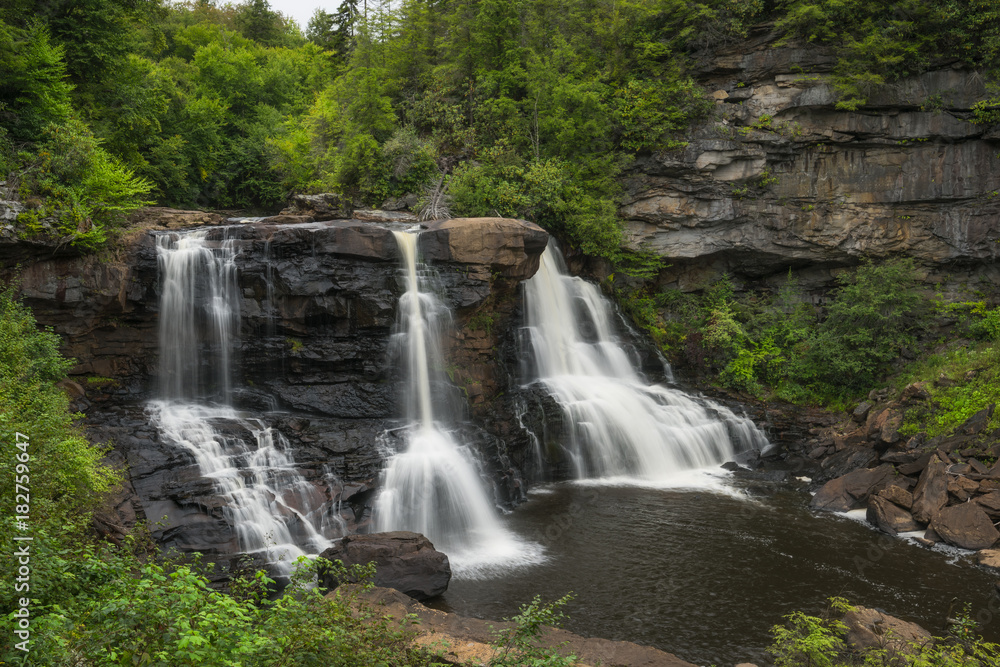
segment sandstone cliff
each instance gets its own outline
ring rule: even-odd
[[[857,111],[838,110],[830,76],[835,60],[830,50],[809,43],[774,47],[774,35],[763,35],[701,56],[696,76],[716,101],[714,113],[691,131],[686,148],[639,159],[626,180],[627,200],[622,208],[631,244],[652,248],[673,263],[662,278],[665,285],[690,291],[724,272],[750,280],[781,277],[792,267],[806,286],[820,288],[831,285],[832,273],[866,255],[881,257],[896,253],[913,256],[932,283],[993,282],[1000,278],[994,265],[1000,239],[1000,130],[970,123],[972,104],[986,96],[984,80],[979,72],[949,68],[939,69],[886,86]]]

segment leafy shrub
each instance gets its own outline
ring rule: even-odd
[[[20,174],[22,199],[44,197],[42,205],[19,215],[18,223],[24,236],[47,233],[66,238],[72,244],[92,248],[100,247],[107,239],[107,229],[121,224],[126,214],[150,203],[145,197],[153,187],[149,182],[135,176],[133,172],[103,149],[88,127],[78,119],[71,119],[64,125],[49,125],[36,154],[22,152],[19,157],[22,163]]]
[[[11,500],[15,499],[15,482],[30,486],[30,526],[35,552],[32,598],[47,602],[64,595],[61,583],[63,562],[55,557],[89,522],[91,513],[103,499],[103,495],[119,482],[119,474],[101,462],[106,448],[91,445],[74,421],[79,416],[69,412],[67,395],[54,383],[64,378],[74,361],[63,358],[58,350],[61,341],[53,332],[37,330],[32,313],[15,298],[14,288],[9,286],[0,291],[0,480],[0,493]],[[0,581],[0,604],[4,613],[12,609],[15,595],[13,578],[5,576]],[[0,524],[0,536],[7,545],[16,533],[12,515],[8,514]],[[8,550],[1,556],[5,572],[13,572],[12,551]],[[27,443],[26,452],[16,447],[18,442]],[[16,437],[17,432],[28,437]]]
[[[1000,658],[1000,645],[988,642],[975,635],[976,624],[968,615],[968,605],[964,614],[959,614],[951,636],[937,639],[933,642],[912,643],[900,651],[891,651],[885,648],[851,649],[844,641],[848,630],[844,623],[834,618],[833,614],[841,615],[853,608],[844,598],[830,598],[830,608],[823,618],[796,612],[785,616],[785,624],[772,627],[774,641],[767,651],[774,657],[775,667],[890,667],[993,667]]]
[[[822,382],[834,387],[856,391],[869,387],[888,370],[891,362],[898,358],[902,348],[915,345],[915,334],[921,325],[921,314],[925,311],[921,295],[917,292],[912,259],[897,259],[878,264],[867,260],[855,271],[843,274],[839,279],[840,285],[826,317],[819,325],[814,336],[807,343],[808,349],[795,365],[792,375],[806,383]]]
[[[531,602],[521,607],[519,613],[510,619],[515,626],[494,632],[496,638],[493,644],[493,654],[489,663],[489,667],[520,667],[524,665],[531,665],[535,667],[568,667],[577,663],[574,655],[563,656],[557,648],[545,648],[538,645],[538,640],[546,626],[558,627],[565,618],[560,608],[572,599],[572,593],[554,602],[543,605],[539,596],[535,596]]]

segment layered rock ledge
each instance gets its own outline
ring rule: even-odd
[[[1000,214],[1000,131],[970,122],[972,104],[988,96],[981,73],[946,67],[886,85],[858,111],[840,110],[830,76],[837,58],[829,47],[791,42],[775,49],[776,33],[760,33],[749,40],[701,54],[696,76],[717,102],[712,115],[685,135],[686,148],[640,158],[626,179],[628,198],[622,209],[633,245],[649,247],[672,261],[663,283],[686,290],[695,289],[724,272],[748,280],[781,279],[791,267],[806,287],[820,289],[830,286],[837,268],[854,264],[861,255],[905,254],[915,258],[931,282],[996,281]]]

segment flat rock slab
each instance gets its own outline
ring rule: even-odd
[[[396,619],[404,619],[410,614],[416,614],[419,624],[405,626],[419,633],[413,643],[432,649],[446,647],[443,659],[450,664],[473,666],[486,665],[493,656],[491,642],[495,641],[495,630],[513,627],[512,623],[476,619],[431,609],[391,589],[379,588],[363,591],[352,585],[344,585],[345,593],[357,596],[356,600]],[[543,647],[557,648],[563,655],[574,654],[578,660],[577,665],[609,667],[695,667],[690,663],[661,650],[628,642],[583,637],[561,629],[545,627],[538,642]],[[338,595],[336,591],[328,595]]]
[[[995,528],[992,521],[978,504],[970,502],[944,508],[935,517],[931,523],[931,528],[941,536],[943,540],[955,546],[972,550],[986,549],[994,545],[1000,537],[1000,533]]]
[[[445,554],[436,550],[428,539],[419,533],[399,531],[346,536],[336,544],[319,555],[331,561],[340,560],[345,566],[360,565],[374,562],[376,567],[374,582],[377,586],[395,589],[415,599],[422,600],[438,596],[446,591],[451,578],[450,562]],[[329,574],[325,574],[322,582],[325,587],[333,589],[340,583]]]

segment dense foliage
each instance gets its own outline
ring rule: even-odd
[[[92,512],[118,480],[118,474],[101,463],[104,450],[89,443],[68,408],[68,397],[55,383],[64,378],[73,361],[64,359],[58,352],[59,338],[54,333],[37,330],[31,312],[15,299],[11,287],[0,292],[0,453],[0,493],[7,503],[7,512],[0,522],[0,541],[7,546],[0,557],[4,573],[0,581],[0,602],[5,614],[16,606],[12,602],[25,594],[15,591],[14,570],[13,537],[24,532],[16,526],[13,508],[23,504],[29,511],[16,513],[29,516],[26,527],[35,538],[32,547],[36,557],[30,595],[43,603],[53,602],[68,594],[61,582],[63,564],[56,555],[88,527]]]
[[[1000,53],[1000,18],[991,0],[864,2],[860,0],[630,0],[626,1],[462,0],[344,0],[332,11],[318,10],[304,30],[263,0],[224,4],[210,0],[88,0],[76,3],[12,0],[0,12],[0,169],[30,207],[22,222],[22,233],[48,232],[85,245],[98,246],[126,212],[150,199],[164,205],[276,210],[291,192],[333,191],[370,206],[404,194],[423,195],[424,203],[457,215],[514,215],[535,220],[584,250],[630,265],[620,246],[619,175],[637,153],[678,147],[688,123],[711,107],[688,73],[690,57],[696,50],[745,37],[753,24],[772,20],[781,35],[832,44],[840,55],[835,76],[843,107],[857,108],[883,83],[947,60],[992,67]],[[49,164],[61,142],[79,149],[74,165]],[[976,116],[985,123],[997,113],[995,100],[983,100]]]
[[[773,395],[787,400],[828,402],[851,398],[872,388],[893,369],[902,355],[914,356],[920,333],[925,329],[934,304],[917,287],[913,263],[906,258],[864,263],[839,275],[839,285],[823,308],[812,304],[791,276],[778,291],[745,291],[738,297],[729,278],[707,287],[701,294],[650,288],[618,287],[618,295],[623,305],[671,359],[715,379],[723,386],[753,395]]]
[[[984,641],[974,633],[978,624],[970,617],[968,608],[951,620],[953,625],[949,636],[920,643],[908,643],[888,630],[881,638],[881,645],[859,650],[847,644],[848,627],[840,618],[854,609],[846,599],[831,598],[830,607],[823,616],[812,616],[799,611],[786,615],[784,624],[773,626],[772,631],[774,641],[768,650],[777,667],[987,667],[998,664],[1000,657],[1000,645]]]

